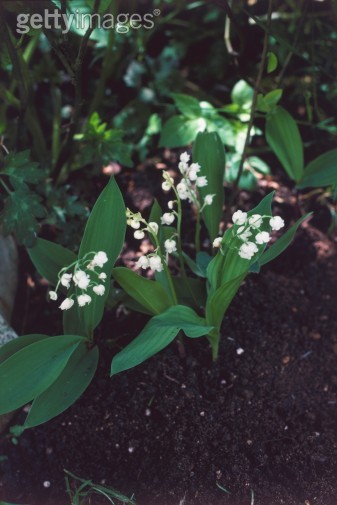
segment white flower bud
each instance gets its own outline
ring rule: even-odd
[[[208,185],[207,177],[205,176],[199,176],[198,178],[197,176],[196,182],[196,186],[199,187],[204,187]]]
[[[273,230],[277,231],[284,227],[284,220],[279,216],[275,216],[270,219],[269,223],[272,229]]]
[[[102,268],[103,266],[108,260],[107,254],[103,251],[100,251],[96,253],[92,261],[93,264],[98,266],[98,267]]]
[[[57,300],[58,296],[56,291],[49,291],[49,296],[51,300]]]
[[[207,205],[212,205],[215,194],[209,194],[205,196],[204,200],[204,204]]]
[[[186,152],[185,152],[180,155],[180,161],[184,163],[188,163],[190,159],[190,155]]]
[[[72,274],[64,273],[61,277],[60,281],[62,285],[68,289],[69,289],[70,285],[70,281],[72,277]]]
[[[99,274],[98,278],[101,280],[105,280],[107,278],[107,274],[103,272]]]
[[[166,225],[170,225],[174,222],[175,218],[175,215],[172,213],[164,213],[162,217],[161,218],[161,223]]]
[[[168,208],[171,210],[173,210],[174,206],[174,201],[169,201],[168,204]]]
[[[188,169],[188,164],[185,162],[180,162],[178,165],[179,170],[183,176],[184,175],[185,175]]]
[[[263,231],[257,234],[255,238],[257,244],[264,244],[269,242],[270,238],[269,232]]]
[[[88,294],[82,294],[77,297],[77,301],[79,306],[82,307],[86,305],[89,305],[92,299]]]
[[[144,231],[142,230],[136,230],[134,233],[134,237],[139,240],[143,239],[145,235]]]
[[[151,231],[157,235],[159,227],[157,223],[155,222],[149,222],[148,224],[148,228],[146,228],[150,231]]]
[[[247,213],[243,212],[240,209],[233,214],[232,219],[233,223],[237,225],[242,225],[246,223],[247,217]]]
[[[219,248],[221,245],[222,241],[222,237],[218,237],[214,239],[213,243],[213,247],[215,248]]]
[[[262,216],[258,214],[251,215],[248,219],[249,224],[254,228],[260,228],[262,224],[263,220],[262,221]]]
[[[130,226],[134,229],[139,229],[140,225],[140,222],[138,220],[134,219],[131,220],[131,224]]]
[[[167,239],[166,241],[165,239],[164,245],[165,249],[168,254],[170,254],[177,251],[176,241],[172,239]]]
[[[105,286],[101,284],[93,287],[93,291],[99,296],[103,296],[105,292]]]
[[[170,190],[172,186],[168,181],[164,181],[162,184],[162,188],[164,191],[168,191]]]
[[[149,265],[152,270],[157,271],[159,272],[163,270],[163,267],[161,259],[159,256],[151,256],[149,260]]]
[[[70,298],[66,298],[61,304],[59,307],[62,310],[69,310],[73,305],[74,304],[74,300]]]
[[[149,261],[147,257],[145,256],[141,256],[136,263],[136,268],[140,268],[144,269],[149,268]]]

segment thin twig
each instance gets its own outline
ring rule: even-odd
[[[271,17],[273,0],[269,0],[268,6],[267,23],[267,30],[265,31],[260,65],[257,77],[255,83],[252,101],[250,117],[247,129],[247,132],[243,149],[241,157],[237,176],[235,181],[233,185],[231,198],[230,203],[228,206],[227,212],[230,213],[231,206],[235,199],[237,194],[239,182],[243,172],[244,164],[247,153],[249,147],[251,136],[251,130],[253,126],[254,121],[258,95],[260,88],[266,61],[268,48],[269,28],[271,20]]]

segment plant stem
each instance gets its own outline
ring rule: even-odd
[[[161,250],[160,244],[158,238],[156,234],[151,232],[151,234],[155,242],[157,250],[157,254],[158,254],[161,260],[166,277],[169,285],[173,300],[176,305],[178,304],[178,301],[173,283],[172,277]]]
[[[0,179],[0,183],[4,188],[8,194],[9,195],[11,195],[13,193],[9,188],[8,186],[2,178],[1,176]]]
[[[241,157],[237,176],[233,185],[230,201],[228,205],[227,212],[227,220],[231,210],[231,207],[237,195],[239,183],[243,172],[244,164],[251,138],[251,131],[254,123],[257,100],[258,95],[261,84],[262,79],[266,61],[268,47],[269,29],[270,24],[271,20],[272,8],[273,0],[269,0],[268,6],[267,21],[267,28],[264,35],[263,49],[262,50],[261,60],[257,77],[255,83],[252,101],[250,117],[249,121],[244,145]]]
[[[200,232],[201,228],[200,217],[200,212],[198,208],[197,211],[196,223],[195,236],[195,248],[196,256],[200,251]]]

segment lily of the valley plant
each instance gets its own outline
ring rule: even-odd
[[[224,197],[223,189],[225,158],[223,145],[217,133],[198,133],[191,158],[186,152],[181,155],[176,176],[164,171],[162,189],[169,197],[167,208],[163,209],[155,201],[148,219],[135,211],[125,208],[122,196],[113,177],[98,199],[88,220],[78,254],[46,240],[39,239],[29,254],[39,273],[49,281],[52,287],[48,294],[53,304],[57,302],[63,317],[64,335],[54,337],[36,334],[23,336],[3,346],[0,350],[0,414],[14,410],[33,401],[23,429],[38,425],[58,415],[76,401],[90,383],[97,368],[99,352],[95,339],[95,329],[102,319],[105,307],[121,303],[130,309],[149,314],[149,320],[138,336],[128,345],[113,357],[111,368],[111,375],[136,366],[166,347],[175,339],[206,337],[210,343],[214,361],[218,355],[221,324],[226,311],[244,279],[251,272],[258,273],[261,267],[279,255],[291,242],[299,225],[307,216],[303,217],[268,247],[272,232],[279,232],[285,223],[281,217],[273,216],[271,208],[273,193],[269,194],[253,209],[248,212],[237,210],[232,217],[232,223],[223,234],[219,233],[223,217]],[[134,269],[114,265],[123,246],[127,224],[138,241],[147,240],[152,244],[150,252],[135,257]],[[195,251],[193,258],[185,252],[182,231],[184,212],[189,204],[195,211]],[[207,232],[209,240],[201,244],[201,230]],[[152,272],[152,279],[144,276]]]

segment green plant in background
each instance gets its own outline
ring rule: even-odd
[[[109,296],[111,274],[126,294],[123,303],[152,316],[140,334],[112,359],[111,374],[117,373],[137,365],[165,347],[177,337],[183,334],[190,338],[207,337],[212,347],[213,358],[217,359],[221,324],[224,314],[248,272],[258,272],[261,266],[278,256],[290,243],[303,217],[265,252],[271,229],[279,230],[284,224],[281,218],[271,216],[272,192],[251,212],[237,211],[233,216],[234,226],[228,229],[222,237],[218,237],[224,202],[223,185],[225,162],[223,144],[215,132],[199,133],[193,148],[193,164],[187,152],[181,155],[179,165],[180,180],[177,184],[169,172],[163,171],[163,189],[172,195],[167,212],[163,212],[158,203],[154,203],[149,220],[125,208],[122,196],[113,177],[98,199],[89,217],[77,255],[60,245],[39,238],[28,252],[37,269],[55,288],[49,292],[50,299],[58,303],[63,313],[64,335],[53,337],[38,334],[26,335],[8,343],[0,349],[0,380],[5,385],[0,392],[0,414],[14,410],[34,400],[23,429],[38,425],[58,415],[75,402],[91,382],[98,364],[99,350],[96,344],[94,330],[102,319],[105,306],[113,301],[114,289]],[[125,267],[113,268],[124,242],[126,223],[134,230],[135,239],[143,239],[146,233],[152,242],[154,251],[139,258],[135,267],[143,270],[151,267],[156,276],[155,280],[148,279]],[[194,258],[183,251],[183,209],[186,202],[192,204],[196,213],[195,252]],[[213,256],[202,250],[200,235],[202,221],[213,244]],[[180,270],[180,275],[172,276],[172,268]],[[170,260],[177,259],[179,268]],[[214,256],[214,249],[220,248]]]

